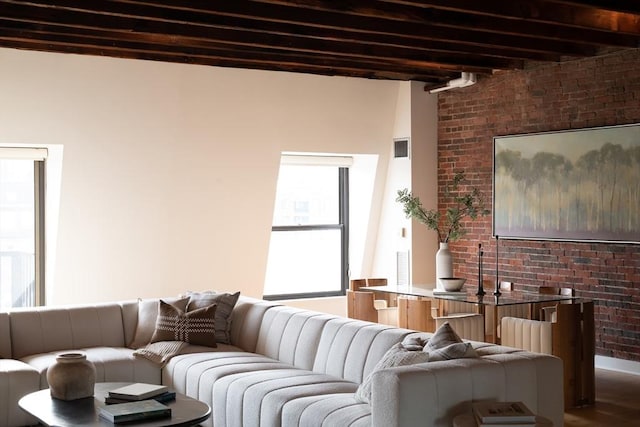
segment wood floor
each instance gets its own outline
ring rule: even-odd
[[[564,422],[565,427],[599,426],[606,427],[623,427],[640,426],[640,375],[636,375],[601,369],[596,369],[596,405],[588,407],[572,409],[565,412]]]

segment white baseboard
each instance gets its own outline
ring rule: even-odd
[[[640,362],[626,360],[596,355],[595,358],[595,367],[597,368],[610,370],[623,372],[638,375],[640,375]]]

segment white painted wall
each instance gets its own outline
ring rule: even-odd
[[[397,108],[395,114],[393,136],[387,143],[388,159],[388,165],[382,198],[379,202],[380,209],[377,234],[374,247],[375,254],[370,265],[372,271],[370,277],[380,277],[387,278],[390,284],[395,284],[397,275],[396,260],[396,252],[409,250],[411,244],[410,231],[410,222],[404,218],[401,207],[395,201],[399,189],[411,187],[411,158],[394,158],[394,139],[411,139],[411,103],[412,95],[410,82],[401,82],[398,94]],[[401,237],[401,231],[404,226],[407,232],[406,237]]]
[[[389,155],[386,182],[380,212],[379,228],[376,241],[375,261],[372,265],[371,277],[387,277],[390,283],[396,283],[397,268],[396,263],[396,251],[410,251],[410,282],[420,284],[432,284],[435,280],[435,253],[438,248],[437,238],[434,233],[419,223],[406,219],[402,210],[402,206],[395,201],[398,190],[407,188],[420,197],[424,207],[430,209],[437,207],[437,96],[424,91],[424,84],[417,82],[402,82],[398,94],[398,104],[394,125],[394,138],[410,138],[410,158],[393,158],[393,139],[388,142]]]
[[[436,209],[438,205],[438,189],[437,168],[438,164],[437,141],[437,96],[424,91],[424,85],[413,82],[411,86],[412,99],[411,106],[412,155],[411,162],[411,189],[414,195],[418,195],[425,209]],[[438,241],[436,232],[413,220],[411,236],[411,265],[412,283],[427,285],[435,287],[435,255],[438,249]]]
[[[301,151],[379,155],[373,190],[374,208],[379,208],[394,131],[400,83],[394,82],[198,66],[0,49],[0,143],[50,145],[63,150],[58,221],[48,225],[57,229],[57,241],[49,242],[56,251],[55,264],[47,266],[50,273],[48,300],[50,304],[93,302],[129,298],[173,295],[188,289],[241,290],[245,295],[261,296],[266,263],[279,158],[282,151]],[[368,235],[362,248],[375,244]]]

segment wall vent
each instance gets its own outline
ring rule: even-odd
[[[396,258],[397,276],[396,278],[398,286],[404,286],[409,285],[409,251],[397,251],[396,254]]]
[[[394,158],[408,158],[409,156],[409,139],[405,138],[401,139],[394,139]]]

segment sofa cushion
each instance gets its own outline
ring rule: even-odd
[[[295,368],[284,368],[280,369],[256,370],[226,376],[218,380],[213,387],[213,404],[212,409],[214,426],[221,425],[229,427],[241,427],[249,425],[278,426],[282,417],[282,408],[288,402],[302,397],[341,393],[354,392],[357,385],[332,376]]]
[[[213,304],[217,304],[217,310],[215,316],[215,337],[217,342],[221,343],[230,344],[231,314],[240,296],[240,292],[232,293],[216,293],[212,291],[206,292],[190,292],[186,294],[189,296],[189,302],[187,306],[188,313],[193,310],[209,306]]]
[[[215,334],[215,315],[217,306],[214,304],[193,310],[186,313],[179,308],[160,300],[159,313],[157,318],[155,331],[151,339],[152,343],[163,341],[182,341],[193,344],[212,347],[216,347]]]
[[[376,365],[371,373],[367,376],[363,382],[358,388],[355,394],[356,401],[364,403],[370,403],[371,395],[371,387],[372,375],[379,370],[393,367],[410,365],[420,363],[424,363],[429,361],[429,354],[423,351],[423,347],[412,343],[410,346],[406,347],[401,343],[397,343],[388,350],[382,358]]]
[[[159,299],[148,299],[146,300],[139,300],[138,307],[138,315],[136,329],[133,340],[127,347],[134,349],[140,348],[150,343],[154,333],[155,332],[156,322],[159,310]],[[186,312],[186,308],[190,298],[165,298],[164,301]]]
[[[259,370],[290,368],[291,366],[259,354],[245,352],[232,346],[221,344],[213,351],[178,355],[173,357],[167,364],[162,372],[162,383],[174,389],[178,392],[209,402],[211,398],[213,385],[219,378],[241,372],[247,372]]]
[[[18,401],[25,395],[40,389],[40,375],[36,369],[23,362],[11,359],[0,359],[0,426],[16,426],[35,425],[39,422],[26,412],[18,408]]]
[[[356,401],[353,393],[334,393],[325,395],[301,397],[288,401],[282,408],[282,427],[297,427],[301,426],[310,427],[335,426],[354,427],[368,427],[372,425],[370,405]]]
[[[55,361],[57,355],[64,352],[82,352],[86,354],[88,360],[92,362],[96,369],[96,382],[142,382],[159,384],[161,380],[161,370],[159,366],[143,358],[136,358],[133,354],[134,350],[123,347],[93,347],[89,348],[72,348],[62,351],[50,352],[27,356],[21,359],[40,373],[40,388],[48,388],[46,376],[48,367]]]

